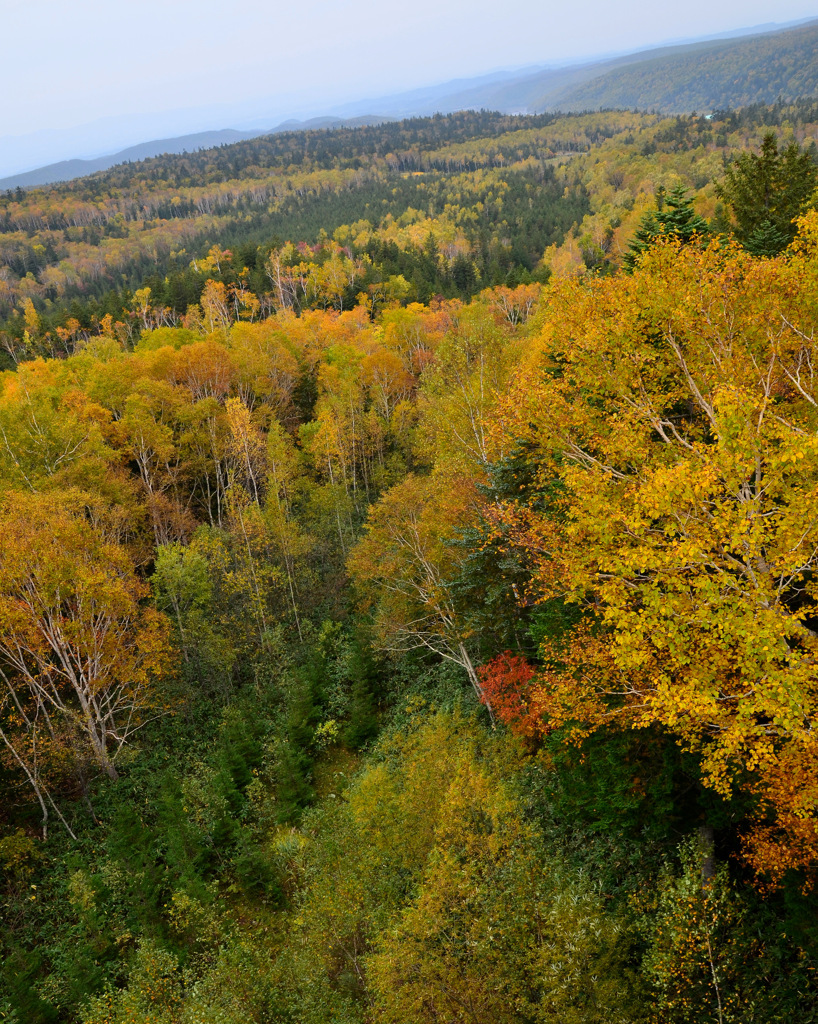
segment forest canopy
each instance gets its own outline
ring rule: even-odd
[[[481,113],[267,139],[115,169],[82,181],[0,198],[0,328],[7,361],[0,382],[0,768],[6,798],[0,811],[3,919],[0,1018],[20,1024],[227,1024],[305,1022],[797,1022],[818,1020],[816,674],[818,220],[813,103],[675,118],[625,112],[517,118]]]

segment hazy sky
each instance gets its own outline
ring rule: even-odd
[[[388,93],[501,68],[553,62],[639,48],[674,39],[697,37],[774,21],[780,23],[818,15],[818,0],[688,0],[682,5],[643,0],[587,0],[570,4],[564,0],[517,0],[516,4],[487,0],[245,0],[240,4],[219,0],[0,0],[0,25],[5,44],[0,69],[0,137],[67,128],[110,117],[133,117],[188,108],[211,108],[199,124],[191,112],[188,130],[234,126],[241,107],[248,119],[270,111],[285,116],[319,112],[344,101]],[[221,115],[212,120],[213,105],[221,105]]]

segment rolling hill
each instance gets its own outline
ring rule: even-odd
[[[606,109],[635,109],[665,113],[704,112],[818,96],[818,19],[787,27],[764,26],[747,34],[651,49],[603,60],[567,66],[500,72],[382,97],[373,97],[331,109],[327,115],[304,121],[287,121],[275,128],[227,129],[148,142],[91,160],[67,160],[0,179],[0,189],[24,188],[68,180],[124,163],[165,154],[191,152],[283,131],[317,128],[353,127],[390,120],[467,110],[489,110],[505,113],[575,112]]]
[[[757,103],[789,102],[800,97],[814,96],[818,91],[818,23],[813,22],[787,31],[692,46],[618,67],[575,86],[555,92],[550,88],[531,106],[536,109],[560,109],[569,110],[615,108],[654,109],[663,113],[680,113],[742,107]]]
[[[114,153],[94,159],[78,159],[62,161],[19,174],[0,179],[0,189],[27,188],[72,180],[125,163],[141,161],[159,156],[189,153],[219,147],[262,136],[284,132],[358,126],[382,123],[387,118],[375,117],[361,117],[346,119],[328,116],[315,118],[305,121],[289,120],[271,129],[251,131],[239,131],[232,129],[204,132],[142,143]]]

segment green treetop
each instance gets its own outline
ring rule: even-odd
[[[657,194],[657,209],[649,212],[643,217],[623,259],[623,265],[628,272],[633,272],[639,258],[653,243],[659,237],[675,236],[687,244],[697,236],[702,236],[708,232],[708,226],[704,218],[694,212],[693,199],[682,184],[677,184],[667,193],[661,188]]]
[[[739,239],[752,254],[760,256],[772,256],[786,248],[795,236],[795,220],[806,208],[818,184],[818,167],[815,162],[814,147],[802,151],[794,141],[780,150],[774,132],[768,132],[764,137],[760,153],[745,153],[736,158],[726,170],[723,181],[716,186],[718,195],[731,207],[737,227],[736,232]]]

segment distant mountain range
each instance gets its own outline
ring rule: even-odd
[[[70,180],[104,170],[121,163],[135,162],[166,154],[190,152],[222,146],[265,135],[288,131],[350,127],[383,123],[387,118],[375,116],[367,116],[344,119],[339,117],[325,116],[303,121],[289,120],[271,129],[248,131],[228,129],[211,131],[142,143],[109,155],[90,160],[78,159],[57,162],[23,173],[0,179],[0,190],[31,187]]]
[[[451,112],[461,109],[489,109],[507,113],[537,113],[555,110],[570,112],[610,108],[635,108],[670,113],[702,112],[818,94],[818,20],[813,20],[785,29],[775,26],[754,29],[753,34],[651,49],[592,63],[555,68],[541,68],[465,81],[344,106],[332,112],[348,116],[361,112],[362,106],[393,118]]]
[[[452,81],[437,86],[351,103],[331,110],[328,116],[245,130],[223,129],[147,142],[92,160],[66,160],[0,179],[0,189],[25,188],[83,176],[125,162],[219,146],[280,131],[303,130],[379,123],[387,120],[472,109],[488,109],[508,113],[534,113],[557,110],[568,112],[609,108],[635,108],[669,113],[702,112],[818,95],[818,20],[811,20],[792,27],[760,26],[750,33],[646,50],[614,58],[556,68],[531,68]]]
[[[557,94],[550,94],[545,101],[545,108],[585,109],[620,108],[654,109],[664,113],[708,112],[717,109],[737,108],[756,103],[771,103],[818,95],[818,21],[812,21],[794,29],[718,42],[708,42],[675,50],[642,54],[639,59]]]

